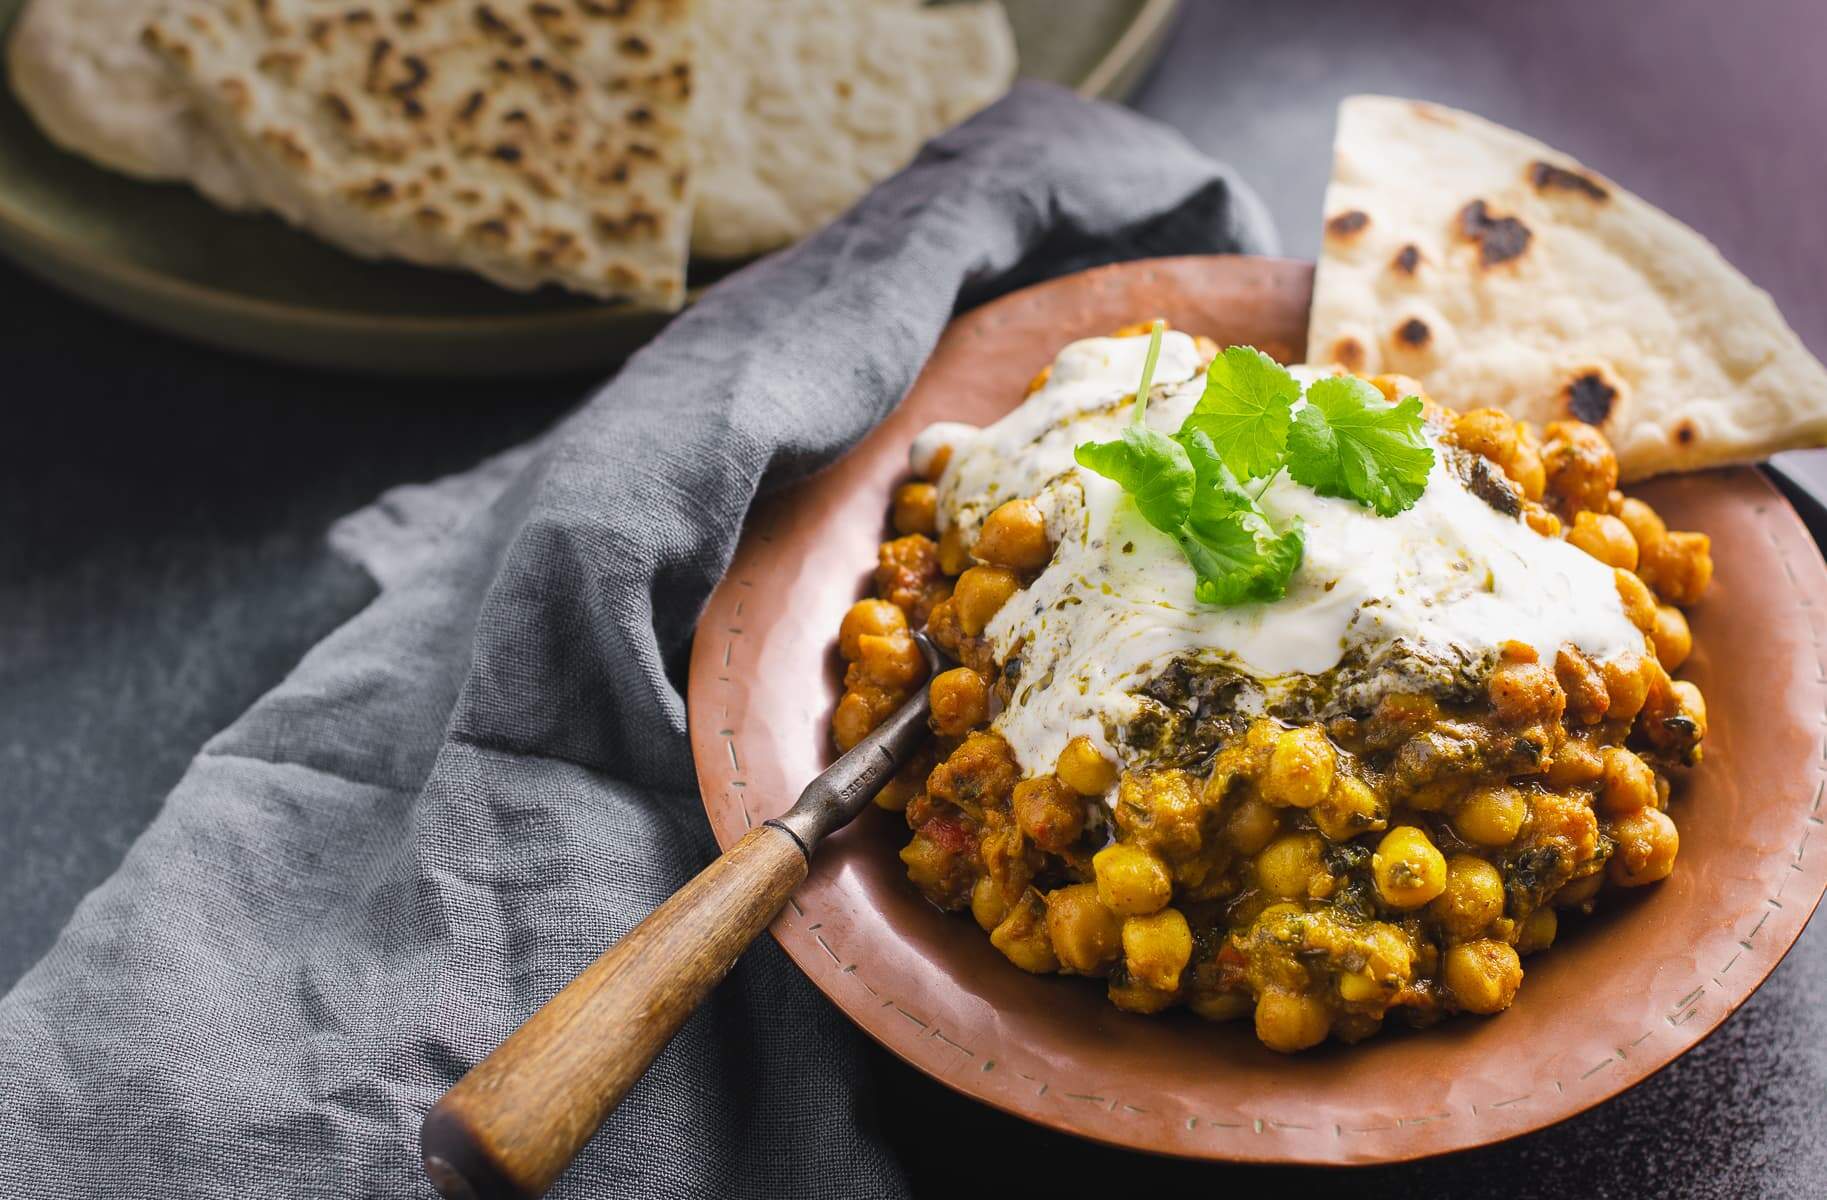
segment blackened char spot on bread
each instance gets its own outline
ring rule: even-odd
[[[1616,388],[1597,370],[1586,370],[1575,376],[1563,390],[1564,407],[1569,416],[1591,425],[1603,425],[1610,415],[1618,393]]]
[[[1347,336],[1338,339],[1333,343],[1330,353],[1331,361],[1353,372],[1361,370],[1365,363],[1365,350],[1362,344],[1355,338]]]
[[[1392,261],[1392,268],[1401,274],[1412,276],[1416,273],[1420,259],[1420,254],[1418,249],[1412,242],[1403,246],[1397,253]]]
[[[1348,238],[1362,231],[1370,223],[1368,214],[1360,210],[1348,210],[1329,218],[1325,224],[1327,235],[1340,238]]]
[[[1515,217],[1494,215],[1484,199],[1474,199],[1459,212],[1459,223],[1462,236],[1479,244],[1481,265],[1487,269],[1516,259],[1526,252],[1533,234],[1522,221]]]
[[[1431,332],[1426,323],[1419,319],[1411,317],[1396,328],[1395,337],[1398,342],[1412,348],[1419,348],[1425,346],[1431,338]]]
[[[1697,432],[1692,421],[1684,418],[1676,427],[1675,436],[1678,443],[1685,447],[1693,444],[1697,436]]]
[[[1609,191],[1585,173],[1538,160],[1531,163],[1528,169],[1528,180],[1539,193],[1554,190],[1578,192],[1599,203],[1609,199]]]

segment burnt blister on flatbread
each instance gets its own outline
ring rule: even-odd
[[[1458,217],[1460,232],[1465,238],[1479,245],[1481,266],[1489,268],[1518,259],[1526,252],[1533,236],[1529,228],[1517,217],[1495,215],[1483,199],[1475,199],[1462,208]]]
[[[1403,246],[1394,257],[1391,263],[1391,268],[1400,274],[1413,277],[1416,273],[1420,262],[1420,253],[1418,247],[1411,242]]]
[[[1337,339],[1333,344],[1330,351],[1330,360],[1352,372],[1361,371],[1366,361],[1366,353],[1364,345],[1354,337],[1347,336]]]
[[[1411,317],[1399,325],[1395,331],[1395,339],[1398,344],[1417,350],[1427,345],[1431,339],[1431,331],[1425,322],[1418,318]]]
[[[1537,159],[1528,166],[1527,175],[1530,184],[1539,192],[1559,191],[1574,192],[1584,195],[1596,202],[1603,202],[1609,199],[1609,191],[1590,176],[1582,172],[1554,165]]]
[[[1361,210],[1349,210],[1329,218],[1324,225],[1328,235],[1339,238],[1349,238],[1359,233],[1368,226],[1370,220],[1369,215]]]
[[[1619,390],[1597,369],[1588,369],[1580,372],[1565,385],[1562,392],[1562,406],[1568,415],[1587,424],[1601,426],[1608,420],[1615,406]]]

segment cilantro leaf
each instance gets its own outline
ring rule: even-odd
[[[1201,603],[1220,605],[1273,601],[1286,595],[1287,582],[1302,560],[1305,536],[1298,526],[1278,535],[1255,500],[1238,481],[1204,430],[1182,430],[1181,440],[1197,480],[1183,530],[1176,540],[1197,574],[1195,593]]]
[[[1270,357],[1249,346],[1231,346],[1208,366],[1206,389],[1183,426],[1183,432],[1202,430],[1211,440],[1232,472],[1242,480],[1270,475],[1280,466],[1287,445],[1291,407],[1301,394],[1298,382]]]
[[[1080,444],[1074,452],[1078,464],[1119,484],[1130,494],[1146,521],[1169,535],[1177,534],[1185,520],[1193,498],[1196,478],[1185,449],[1170,436],[1133,422],[1125,426],[1116,441]]]
[[[1422,435],[1421,401],[1413,395],[1391,406],[1369,382],[1350,376],[1334,376],[1317,381],[1307,389],[1307,404],[1297,413],[1287,436],[1287,467],[1292,478],[1322,495],[1348,498],[1385,516],[1393,516],[1411,507],[1424,491],[1435,454]]]
[[[1194,593],[1200,602],[1218,606],[1272,602],[1286,596],[1287,582],[1300,563],[1304,549],[1304,535],[1298,527],[1276,536],[1263,518],[1238,512],[1215,522],[1189,523],[1188,532],[1179,539],[1181,548],[1198,575]]]

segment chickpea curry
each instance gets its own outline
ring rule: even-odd
[[[932,742],[876,799],[912,830],[901,856],[912,884],[939,908],[968,913],[1016,968],[1099,978],[1119,1009],[1147,1014],[1182,1005],[1213,1021],[1251,1017],[1259,1040],[1282,1052],[1367,1037],[1392,1018],[1420,1027],[1453,1013],[1497,1014],[1514,1002],[1527,956],[1549,948],[1565,915],[1590,912],[1609,889],[1652,885],[1672,872],[1679,841],[1669,796],[1700,756],[1707,714],[1698,688],[1674,677],[1693,646],[1683,608],[1700,600],[1713,570],[1705,534],[1670,530],[1647,504],[1619,493],[1617,458],[1599,430],[1572,420],[1537,429],[1490,408],[1452,414],[1421,397],[1409,459],[1417,484],[1398,513],[1275,474],[1245,481],[1269,533],[1245,520],[1260,549],[1296,530],[1305,544],[1278,597],[1209,604],[1204,560],[1136,515],[1141,503],[1074,462],[1074,449],[1133,422],[1195,422],[1230,356],[1204,338],[1157,334],[1144,367],[1138,328],[1069,345],[1010,417],[985,430],[939,425],[914,445],[915,477],[896,491],[871,597],[852,606],[838,631],[846,684],[832,722],[836,745],[848,749],[922,685],[930,690]],[[911,631],[923,628],[957,664],[929,680]],[[1421,391],[1414,381],[1386,375],[1366,381],[1389,405]],[[1318,372],[1296,384],[1315,405]]]

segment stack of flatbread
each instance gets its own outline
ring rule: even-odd
[[[1362,373],[1393,372],[1414,376],[1442,403],[1463,409],[1495,405],[1536,423],[1573,418],[1601,427],[1617,450],[1624,479],[1760,458],[1778,450],[1827,444],[1827,374],[1784,321],[1770,297],[1732,268],[1706,239],[1629,192],[1537,141],[1465,113],[1410,100],[1358,95],[1342,104],[1309,332],[1309,357]]]
[[[225,208],[266,209],[354,253],[471,270],[512,289],[548,284],[672,309],[682,302],[687,256],[742,257],[785,245],[826,222],[909,158],[922,141],[998,97],[1014,74],[1013,36],[995,0],[928,6],[917,0],[147,0],[31,0],[8,46],[11,85],[49,137],[105,166],[146,179],[188,181]]]

